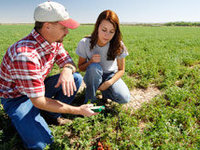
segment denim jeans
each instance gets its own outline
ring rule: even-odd
[[[84,81],[86,85],[86,92],[85,99],[84,103],[87,103],[89,99],[93,102],[95,102],[96,98],[96,92],[99,86],[104,82],[112,78],[112,75],[113,77],[115,73],[114,72],[108,73],[103,73],[102,67],[101,67],[99,63],[91,63],[87,68],[86,73],[84,77]],[[120,104],[127,103],[130,101],[130,93],[128,88],[122,79],[120,78],[119,80],[114,83],[114,84],[104,91],[101,91],[103,96],[103,98],[107,98],[112,100]]]
[[[47,144],[51,144],[53,141],[53,137],[49,128],[46,122],[40,114],[40,110],[38,108],[34,107],[31,101],[26,95],[16,98],[12,98],[4,99],[6,98],[1,98],[1,102],[3,105],[5,112],[8,114],[12,121],[15,127],[22,139],[25,147],[29,149],[41,150],[45,148]],[[61,86],[58,88],[54,88],[54,87],[58,80],[59,76],[60,75],[57,75],[50,77],[45,80],[45,95],[49,97],[53,97],[65,103],[71,103],[73,100],[76,93],[75,92],[73,96],[69,97],[63,95]],[[82,76],[77,73],[73,73],[74,77],[77,88],[77,91],[80,86],[82,81]],[[54,113],[54,116],[58,116],[61,114],[58,114]]]
[[[69,97],[63,94],[62,87],[61,85],[57,88],[54,87],[56,84],[58,80],[59,76],[59,74],[48,78],[44,81],[45,85],[45,97],[46,97],[58,100],[62,102],[67,104],[71,104],[74,99],[76,94],[82,82],[82,77],[79,73],[75,73],[73,74],[75,83],[77,88],[77,91],[75,91],[73,95]],[[61,116],[62,115],[58,113],[46,112],[46,115],[51,116],[49,117],[57,118]]]

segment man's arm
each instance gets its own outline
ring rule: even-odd
[[[61,102],[57,100],[49,99],[51,98],[42,97],[38,97],[36,98],[30,98],[30,99],[35,107],[39,108],[40,109],[52,112],[61,113],[75,114],[78,115],[89,116],[87,117],[94,115],[98,114],[99,113],[94,113],[90,108],[94,105],[90,104],[82,105],[78,107],[72,106]]]
[[[76,72],[76,68],[75,64],[69,63],[68,63],[64,65],[63,68],[63,69],[67,68],[72,70],[72,73],[75,73]]]
[[[57,88],[61,85],[62,85],[62,89],[65,96],[66,95],[69,97],[73,95],[74,91],[78,90],[77,89],[74,81],[73,73],[76,72],[76,68],[74,64],[68,63],[66,64],[65,64],[58,80],[57,84],[54,86]]]

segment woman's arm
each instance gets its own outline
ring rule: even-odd
[[[99,63],[101,60],[101,56],[98,54],[94,54],[90,60],[88,62],[87,59],[80,56],[79,55],[78,67],[80,71],[85,71],[90,64],[93,63]]]
[[[117,59],[118,70],[115,74],[111,79],[104,82],[98,89],[102,91],[106,90],[108,88],[113,84],[119,79],[122,77],[125,71],[125,58],[119,58],[121,59]]]
[[[91,63],[91,60],[87,62],[87,59],[80,56],[79,55],[78,66],[79,70],[84,72]]]

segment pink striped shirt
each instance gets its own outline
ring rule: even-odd
[[[26,37],[9,47],[2,61],[0,69],[0,97],[7,98],[13,98],[25,95],[32,98],[35,97],[45,96],[45,91],[44,80],[50,72],[52,68],[54,63],[57,63],[61,69],[66,63],[73,63],[73,61],[67,52],[64,48],[62,43],[54,43],[50,44],[37,32],[33,29],[31,33]]]

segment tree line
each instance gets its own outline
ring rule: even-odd
[[[186,22],[182,21],[180,22],[170,22],[163,24],[166,26],[200,26],[200,22]]]

